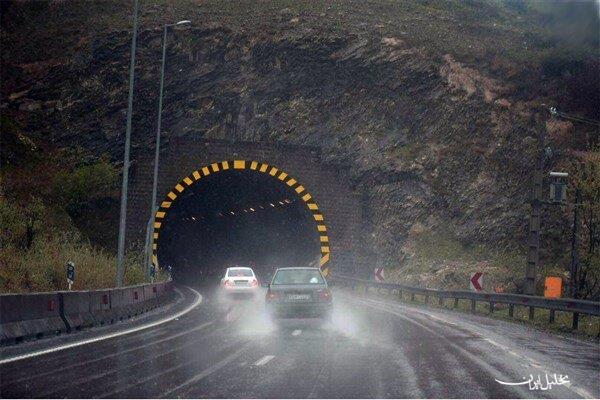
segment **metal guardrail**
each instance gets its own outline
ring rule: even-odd
[[[536,307],[538,308],[550,310],[549,322],[553,323],[555,319],[555,311],[561,311],[573,313],[572,327],[575,331],[578,327],[580,314],[600,316],[600,302],[571,299],[554,299],[537,296],[533,296],[514,294],[476,292],[459,290],[443,290],[415,287],[399,284],[372,281],[363,279],[354,278],[336,274],[331,280],[335,282],[346,283],[354,289],[359,285],[365,286],[368,291],[369,288],[384,289],[398,292],[399,298],[405,293],[410,294],[412,302],[417,294],[425,297],[425,303],[429,303],[429,297],[437,298],[440,306],[445,299],[454,299],[454,308],[458,308],[458,300],[471,300],[471,311],[475,311],[477,302],[489,303],[489,312],[493,313],[496,304],[507,304],[509,308],[509,316],[513,318],[515,306],[529,307],[529,320],[533,320]]]

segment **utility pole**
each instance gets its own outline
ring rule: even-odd
[[[138,0],[134,0],[133,36],[131,46],[131,53],[129,77],[129,90],[127,116],[125,145],[123,171],[121,198],[120,217],[118,244],[116,287],[123,287],[124,267],[125,235],[126,226],[128,178],[130,162],[129,160],[131,132],[132,108],[134,84],[135,54],[136,50],[138,7]]]
[[[572,235],[571,261],[570,276],[571,296],[574,300],[578,298],[579,272],[579,240],[578,236],[579,222],[579,208],[581,201],[581,192],[578,186],[576,190],[575,200],[574,217]]]
[[[540,237],[542,200],[543,181],[545,162],[545,127],[538,127],[537,120],[537,113],[533,111],[531,120],[538,131],[538,161],[537,169],[534,174],[532,198],[531,201],[531,212],[529,224],[528,249],[527,268],[526,266],[524,293],[528,295],[535,295],[536,275],[539,264]]]
[[[576,188],[575,198],[574,215],[571,246],[571,261],[569,282],[570,286],[570,294],[572,298],[577,299],[579,295],[578,291],[580,282],[579,281],[579,239],[578,235],[579,225],[579,209],[582,202],[582,197],[580,187]],[[549,111],[552,117],[566,119],[571,121],[593,126],[597,129],[600,127],[600,123],[597,121],[582,117],[569,115],[556,109],[556,107],[549,107]],[[578,314],[574,314],[574,318],[577,318]]]

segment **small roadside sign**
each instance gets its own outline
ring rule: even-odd
[[[562,277],[554,277],[550,276],[545,278],[544,291],[544,297],[549,298],[560,298],[562,293]]]
[[[483,273],[479,272],[476,272],[470,276],[470,289],[473,291],[482,291],[483,289]]]
[[[74,283],[75,275],[75,264],[71,261],[69,261],[66,266],[66,268],[67,282],[69,286],[69,290],[71,290],[72,284]]]
[[[154,264],[153,263],[150,267],[150,271],[151,283],[155,283],[154,282],[156,275],[156,268]]]
[[[381,268],[375,268],[374,270],[374,274],[375,280],[379,282],[383,282],[385,279],[384,268],[380,267]]]

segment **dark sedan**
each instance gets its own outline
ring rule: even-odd
[[[326,281],[318,268],[279,268],[275,273],[268,287],[266,295],[266,308],[271,317],[276,318],[295,318],[300,317],[307,318],[322,318],[326,319],[330,318],[332,310],[332,295],[329,289]]]

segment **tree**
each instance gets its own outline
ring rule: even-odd
[[[596,147],[584,155],[582,160],[574,171],[573,186],[579,188],[581,195],[580,213],[581,217],[581,228],[580,239],[582,255],[580,262],[580,271],[577,284],[579,296],[583,298],[596,300],[600,299],[600,239],[598,229],[598,219],[600,215],[600,147]]]

